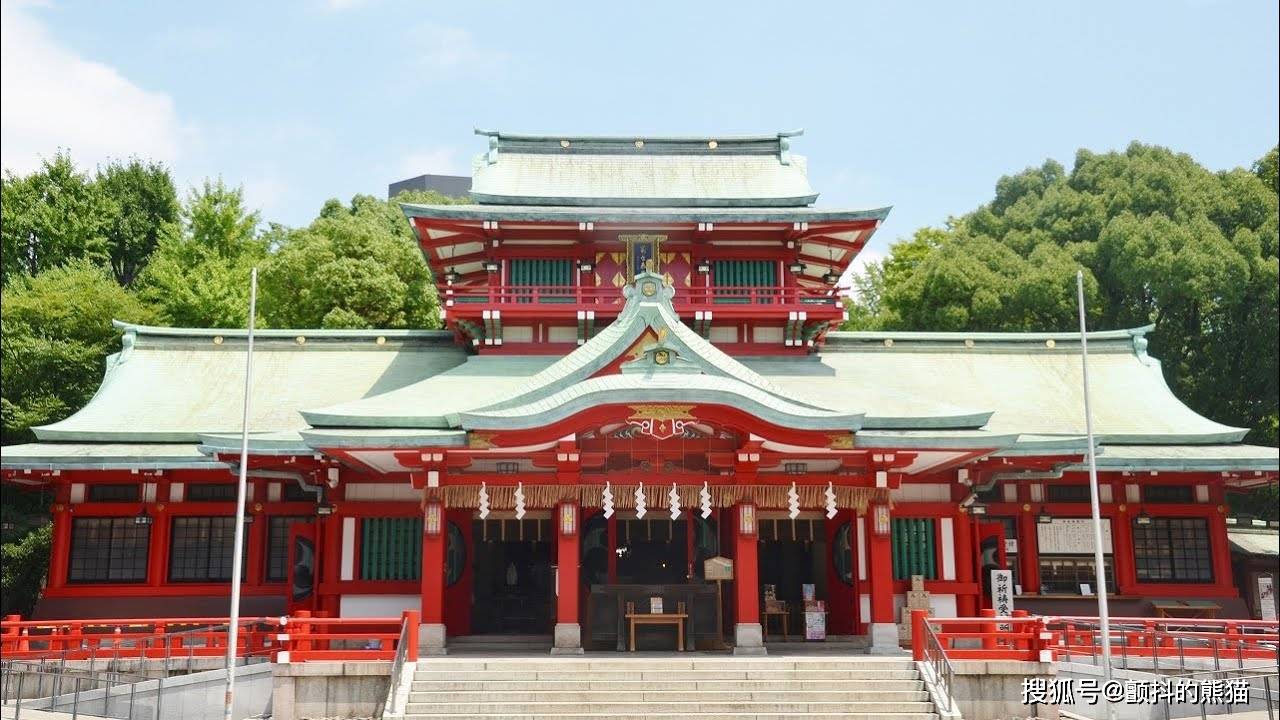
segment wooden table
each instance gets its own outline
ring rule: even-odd
[[[632,653],[636,651],[636,625],[675,625],[677,629],[677,643],[676,648],[678,652],[684,652],[684,624],[688,617],[683,603],[679,603],[677,613],[635,613],[633,603],[627,603],[627,610],[625,617],[629,625],[630,644],[629,649]]]
[[[762,611],[762,627],[763,639],[767,641],[768,637],[769,618],[772,616],[781,616],[783,632],[782,636],[784,643],[788,638],[789,634],[788,630],[789,616],[789,610],[784,609],[782,610],[766,610]]]

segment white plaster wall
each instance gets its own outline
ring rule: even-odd
[[[342,595],[340,601],[340,617],[377,617],[381,618],[398,617],[406,610],[421,610],[421,595]]]

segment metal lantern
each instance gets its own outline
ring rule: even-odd
[[[739,531],[742,536],[753,536],[757,534],[756,511],[754,504],[747,503],[739,505]]]
[[[576,534],[577,530],[577,506],[571,503],[565,503],[560,505],[559,514],[559,528],[561,536],[572,536]]]
[[[874,533],[878,536],[888,536],[891,532],[891,520],[889,507],[887,505],[879,504],[873,506],[872,510],[873,526]]]
[[[457,282],[463,277],[455,269],[451,268],[444,274],[444,278],[449,285]]]
[[[424,523],[424,532],[427,536],[436,537],[441,535],[443,523],[442,521],[443,509],[439,502],[430,502],[425,506]]]

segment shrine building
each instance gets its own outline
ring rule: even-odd
[[[429,649],[440,652],[459,636],[537,636],[557,653],[622,647],[624,603],[685,605],[688,647],[760,652],[788,618],[793,636],[816,608],[827,638],[861,638],[875,650],[896,647],[909,588],[918,577],[936,616],[972,616],[991,603],[991,569],[1011,569],[1014,608],[1049,614],[1094,614],[1096,592],[1079,337],[1075,333],[844,332],[840,280],[890,210],[821,208],[792,133],[741,137],[576,137],[480,132],[488,147],[475,161],[470,205],[402,205],[436,280],[444,330],[263,329],[255,333],[243,587],[245,616],[297,612],[384,617],[419,608]],[[123,340],[91,402],[66,420],[35,429],[37,442],[3,449],[3,480],[53,497],[53,558],[36,618],[226,616],[230,577],[246,346],[245,331],[117,324]],[[1092,332],[1088,344],[1108,588],[1114,616],[1149,615],[1175,608],[1241,618],[1249,612],[1233,582],[1226,522],[1226,494],[1277,481],[1278,449],[1242,444],[1247,430],[1212,422],[1176,399],[1147,348],[1148,327]],[[652,628],[641,644],[671,648],[664,628]]]

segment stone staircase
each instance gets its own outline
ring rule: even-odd
[[[722,718],[728,720],[767,720],[789,718],[864,720],[939,720],[916,666],[909,659],[836,656],[743,658],[716,656],[669,657],[640,655],[631,657],[422,658],[417,667],[406,707],[406,719],[508,718],[522,720],[549,720],[553,718],[606,718],[629,719]]]

